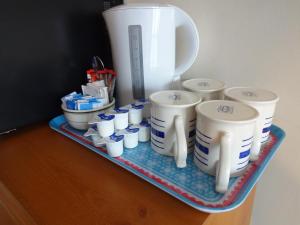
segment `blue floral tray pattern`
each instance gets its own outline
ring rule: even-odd
[[[110,157],[107,153],[105,148],[93,146],[91,139],[83,136],[84,132],[72,128],[66,121],[63,114],[51,120],[49,124],[51,128],[83,145],[89,149],[112,161],[156,186],[189,205],[201,211],[212,213],[222,212],[231,210],[242,204],[260,177],[284,138],[285,134],[283,130],[272,124],[269,141],[264,147],[258,160],[250,164],[245,172],[242,176],[230,179],[229,190],[224,194],[217,193],[214,189],[215,185],[215,178],[200,171],[193,163],[193,154],[189,154],[187,160],[187,167],[182,169],[177,168],[173,158],[161,155],[152,150],[149,142],[145,143],[140,143],[135,149],[125,149],[122,156],[115,158]]]

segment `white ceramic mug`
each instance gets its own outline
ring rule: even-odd
[[[254,160],[258,159],[259,153],[260,153],[261,145],[267,142],[268,140],[271,124],[272,126],[272,121],[275,111],[276,104],[280,98],[276,94],[272,92],[267,90],[250,87],[233,87],[225,90],[224,93],[226,99],[231,100],[242,102],[255,108],[259,113],[259,117],[257,121],[253,147],[251,151],[250,159]]]
[[[216,175],[216,191],[222,193],[226,192],[228,185],[230,176],[235,176],[241,174],[248,165],[251,148],[255,129],[255,125],[258,115],[257,110],[247,105],[238,102],[221,100],[216,100],[212,101],[207,101],[196,106],[197,116],[197,124],[196,141],[194,155],[194,162],[201,170],[211,175]]]
[[[183,81],[182,84],[185,90],[189,91],[194,92],[202,98],[202,101],[213,100],[219,100],[223,99],[223,91],[225,88],[225,83],[221,81],[213,79],[205,78],[194,78],[196,79],[191,79]]]
[[[188,151],[192,151],[194,146],[196,117],[195,108],[196,104],[201,103],[201,98],[195,94],[187,91],[169,90],[163,91],[156,92],[150,95],[151,109],[151,147],[157,152],[164,155],[175,156],[176,165],[181,168],[186,166],[186,159]]]

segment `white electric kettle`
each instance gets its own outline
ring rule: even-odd
[[[152,93],[159,90],[170,89],[173,81],[186,71],[193,63],[197,55],[199,47],[199,39],[197,29],[192,19],[183,11],[177,7],[165,4],[128,4],[115,7],[103,12],[109,33],[112,51],[114,68],[118,74],[117,81],[117,97],[120,105],[125,105],[137,99],[147,98]]]

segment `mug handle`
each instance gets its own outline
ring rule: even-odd
[[[178,115],[176,116],[175,117],[175,124],[176,136],[177,136],[176,140],[177,142],[174,153],[175,161],[178,168],[182,168],[186,167],[187,149],[187,145],[185,133],[183,118],[183,117]]]
[[[225,193],[227,190],[229,182],[230,177],[231,163],[231,152],[232,134],[228,132],[222,132],[221,136],[220,145],[220,156],[217,167],[216,176],[216,191],[220,193]]]
[[[255,133],[253,139],[253,143],[251,147],[250,156],[250,160],[253,161],[257,160],[260,152],[261,146],[261,135],[263,127],[258,118],[257,122],[256,120]]]

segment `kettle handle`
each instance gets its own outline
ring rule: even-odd
[[[177,7],[173,6],[175,9],[175,15],[176,37],[176,52],[180,52],[180,55],[176,53],[176,61],[175,76],[180,76],[189,69],[194,62],[197,56],[199,48],[199,39],[197,27],[191,17],[184,11]]]

